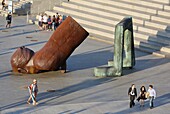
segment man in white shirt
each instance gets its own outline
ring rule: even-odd
[[[153,88],[153,85],[149,85],[149,89],[148,90],[150,103],[150,109],[152,109],[154,107],[153,102],[153,101],[156,97],[156,92]]]
[[[43,29],[46,30],[47,30],[48,20],[47,22],[48,19],[47,14],[44,14],[43,19]]]

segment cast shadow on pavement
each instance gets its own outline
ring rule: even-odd
[[[144,110],[146,114],[148,112],[149,114],[148,110],[154,111],[151,113],[155,113],[153,112],[157,113],[153,110],[161,106],[163,106],[169,104],[170,104],[170,93],[166,94],[165,94],[156,98],[154,101],[154,108],[153,109],[149,109],[149,100],[145,101],[145,107],[140,107],[139,103],[135,103],[138,104],[134,106],[136,107],[130,108],[129,109],[129,104],[127,104],[127,109],[125,110],[120,111],[116,112],[108,112],[103,114],[128,114],[126,113],[131,114],[138,112],[136,113],[144,112]]]
[[[50,106],[50,104],[53,105],[57,105],[72,101],[73,100],[77,99],[78,98],[71,99],[61,102],[55,103],[57,102],[55,102],[51,104],[50,102],[61,97],[83,90],[88,89],[92,87],[93,87],[106,83],[117,80],[113,78],[101,78],[97,79],[88,79],[79,83],[63,88],[64,89],[55,90],[55,92],[43,92],[38,94],[39,97],[36,99],[39,101],[43,101],[38,103],[40,104],[35,108],[35,107],[28,107],[24,109],[21,109],[21,110],[18,108],[19,109],[18,111],[16,107],[20,107],[24,106],[26,104],[27,98],[30,96],[28,96],[24,99],[23,99],[20,101],[12,103],[11,104],[0,107],[0,109],[1,111],[6,110],[13,108],[15,109],[16,108],[16,111],[8,112],[5,114],[15,114],[27,112],[27,113],[30,112],[28,113],[34,112],[38,110],[40,110],[44,108],[43,106]],[[80,97],[84,97],[86,96],[82,96]],[[96,94],[95,92],[94,94]]]
[[[0,79],[3,78],[4,78],[11,75],[11,70],[3,72],[0,72]]]
[[[19,25],[11,26],[11,28],[5,28],[5,26],[6,22],[5,24],[0,27],[4,26],[2,27],[4,28],[0,28],[0,32],[1,30],[5,30],[12,29],[22,27],[33,25],[34,24],[27,24]]]
[[[102,48],[97,50],[93,50],[91,51],[79,54],[73,55],[70,57],[69,58],[67,62],[68,69],[71,73],[73,71],[86,69],[93,68],[101,66],[107,66],[107,61],[113,59],[113,51],[112,46],[110,46],[108,47]],[[138,58],[150,55],[146,53],[142,53],[139,51],[135,51],[136,55],[136,65],[131,69],[123,69],[123,75],[127,75],[132,73],[144,70],[155,67],[165,64],[169,63],[170,62],[169,60],[164,58],[144,59],[138,59]],[[103,50],[104,49],[106,50]]]
[[[31,43],[19,46],[11,48],[5,49],[5,51],[1,53],[0,52],[0,56],[3,55],[10,54],[15,52],[17,48],[24,46],[27,47],[41,44],[44,44],[48,41],[41,41],[39,42]],[[34,49],[33,51],[35,51]]]
[[[20,33],[16,33],[11,35],[3,36],[0,37],[2,39],[3,38],[7,38],[11,37],[24,35],[36,32],[39,32],[43,30],[32,30],[30,31],[24,31]]]

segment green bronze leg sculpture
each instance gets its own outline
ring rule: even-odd
[[[94,75],[97,76],[101,77],[112,76],[121,76],[123,73],[123,68],[128,68],[132,69],[135,64],[135,57],[134,46],[133,29],[132,18],[130,17],[126,17],[128,18],[125,18],[120,22],[116,25],[115,31],[114,46],[114,61],[108,61],[108,66],[106,67],[96,67],[94,70]]]

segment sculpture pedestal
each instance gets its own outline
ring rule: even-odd
[[[98,67],[94,68],[94,73],[96,77],[110,77],[117,76],[121,76],[121,74],[117,72],[117,70],[112,66],[108,66],[104,67]]]

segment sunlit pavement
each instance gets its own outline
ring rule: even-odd
[[[0,108],[1,114],[15,114],[24,113],[49,114],[51,113],[60,114],[125,114],[129,113],[136,114],[169,114],[170,110],[170,69],[170,59],[166,59],[147,54],[147,53],[136,51],[136,66],[131,70],[124,70],[124,74],[122,77],[118,77],[98,78],[93,76],[93,68],[99,66],[107,65],[107,61],[113,58],[113,46],[105,43],[96,41],[88,38],[77,48],[67,61],[68,69],[67,67],[68,73],[62,74],[59,72],[51,72],[29,75],[31,74],[14,74],[11,72],[10,59],[11,56],[16,49],[21,46],[25,46],[35,51],[41,49],[48,40],[52,33],[48,31],[40,31],[36,25],[32,25],[26,24],[26,17],[21,16],[19,17],[14,17],[12,26],[10,29],[6,29],[5,26],[6,22],[4,17],[0,17]],[[132,83],[136,84],[139,94],[139,88],[143,85],[148,88],[148,84],[153,84],[155,89],[157,92],[157,97],[154,102],[156,108],[149,109],[148,99],[145,103],[145,107],[140,108],[139,103],[135,101],[136,103],[135,107],[129,109],[129,99],[127,95],[127,91]],[[29,96],[28,90],[26,88],[31,82],[35,77],[38,81],[39,90],[38,99],[39,104],[36,106],[28,105],[26,102]],[[53,90],[53,92],[47,92],[47,90]]]

